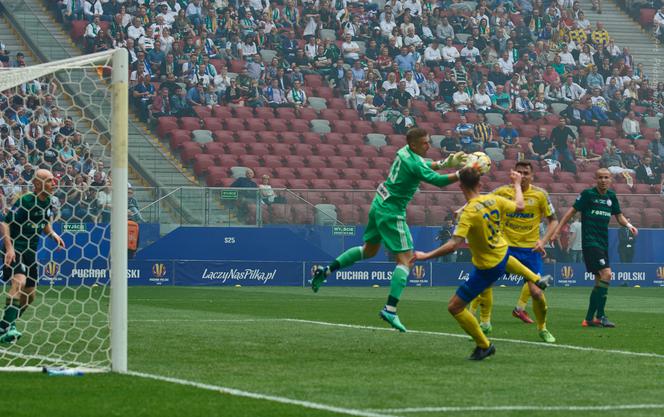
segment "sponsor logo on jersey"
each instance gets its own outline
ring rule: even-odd
[[[52,278],[56,276],[57,275],[59,270],[59,266],[56,262],[52,261],[48,263],[47,263],[45,267],[44,266],[44,271],[47,276]]]
[[[569,279],[573,278],[574,274],[574,272],[572,266],[563,266],[561,269],[561,274],[564,279]]]
[[[161,263],[155,263],[152,267],[152,271],[153,277],[160,278],[165,276],[167,271],[165,264]]]
[[[421,265],[416,265],[413,269],[413,274],[416,278],[421,279],[425,277],[426,275],[426,270],[425,266]]]

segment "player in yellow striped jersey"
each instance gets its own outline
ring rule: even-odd
[[[480,173],[472,168],[464,168],[459,173],[460,186],[467,202],[462,211],[452,239],[440,247],[430,252],[415,252],[412,262],[419,260],[425,260],[445,255],[456,250],[466,239],[471,252],[474,268],[466,282],[459,287],[448,303],[448,310],[459,324],[475,341],[477,346],[469,358],[473,360],[481,360],[495,353],[495,348],[480,329],[478,322],[466,306],[482,292],[493,285],[494,282],[506,272],[520,274],[530,281],[535,282],[536,288],[545,289],[552,277],[540,277],[528,269],[515,258],[507,254],[508,245],[502,234],[502,223],[509,213],[522,212],[525,207],[521,186],[521,175],[515,171],[510,172],[515,190],[515,200],[511,201],[496,194],[480,195]]]

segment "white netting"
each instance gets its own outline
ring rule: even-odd
[[[112,115],[110,79],[111,53],[103,53],[26,68],[0,70],[0,104],[5,116],[0,131],[2,182],[0,193],[2,208],[17,254],[13,269],[4,268],[2,300],[7,299],[10,305],[0,304],[0,368],[29,367],[49,365],[88,367],[106,369],[110,368],[110,210],[112,206],[110,174],[110,134]],[[42,233],[37,245],[35,267],[31,268],[31,236],[40,232],[44,224],[39,218],[50,210],[54,213],[52,227],[63,239],[68,248],[58,251],[56,240]],[[49,169],[57,180],[52,192],[52,205],[47,207],[44,193],[31,180],[39,168]],[[34,301],[25,308],[30,291],[29,286],[18,290],[16,275],[22,272],[37,282]],[[21,313],[18,319],[12,320],[17,312]]]

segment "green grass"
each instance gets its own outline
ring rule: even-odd
[[[304,288],[134,288],[130,288],[129,363],[130,370],[252,392],[359,410],[418,407],[523,406],[591,406],[643,404],[664,404],[664,358],[577,350],[496,340],[497,355],[477,364],[466,360],[474,345],[467,337],[412,332],[404,334],[382,330],[386,325],[376,317],[386,295],[386,289],[322,288],[318,295]],[[107,374],[88,374],[82,377],[49,377],[38,374],[2,374],[5,387],[16,386],[29,395],[12,396],[12,416],[159,416],[168,415],[211,416],[331,416],[340,414],[227,394],[136,377]],[[590,288],[551,288],[547,292],[550,308],[549,328],[558,340],[558,344],[664,355],[662,341],[663,289],[611,288],[606,311],[619,326],[614,329],[581,329]],[[445,309],[453,288],[407,288],[400,310],[402,321],[411,330],[461,334],[461,330]],[[511,287],[495,289],[492,337],[538,342],[535,325],[526,325],[509,316],[519,292]],[[649,410],[565,411],[513,411],[393,413],[397,415],[433,417],[450,415],[477,416],[664,416],[664,408]],[[369,326],[376,329],[341,327],[282,320],[286,318]]]

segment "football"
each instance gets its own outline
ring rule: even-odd
[[[482,152],[474,152],[468,155],[468,159],[466,165],[467,167],[471,167],[479,171],[483,175],[489,172],[492,164],[491,160],[489,156]]]

